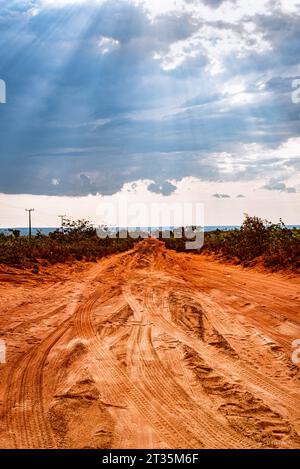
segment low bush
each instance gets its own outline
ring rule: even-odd
[[[27,237],[23,236],[17,236],[13,233],[9,235],[0,234],[0,264],[15,266],[31,267],[41,262],[46,262],[52,264],[75,260],[79,260],[94,261],[102,257],[118,252],[123,252],[133,248],[136,241],[130,238],[124,239],[100,239],[97,235],[96,231],[89,222],[82,220],[75,222],[66,219],[64,227],[64,231],[58,230],[51,233],[47,236],[39,232],[31,240]]]
[[[219,255],[224,258],[240,263],[246,266],[255,264],[260,260],[265,266],[274,270],[279,269],[287,268],[299,270],[300,266],[300,230],[287,228],[281,220],[277,225],[257,217],[251,217],[247,215],[240,229],[226,231],[218,230],[206,233],[204,246],[201,252],[207,253],[212,252]],[[185,239],[171,239],[166,242],[166,246],[179,252],[185,250]]]
[[[63,230],[57,230],[47,236],[39,232],[31,240],[13,231],[8,235],[0,234],[0,264],[29,267],[35,266],[41,262],[51,263],[52,264],[75,260],[81,260],[94,261],[107,255],[132,249],[139,240],[128,237],[124,239],[113,238],[100,239],[92,225],[86,220],[71,221],[66,219]],[[241,228],[228,231],[216,230],[205,234],[205,243],[200,253],[214,253],[223,258],[245,265],[253,265],[260,260],[265,266],[274,270],[284,268],[299,270],[300,266],[300,230],[287,228],[281,220],[277,225],[256,217],[251,217],[247,215]],[[165,240],[166,247],[181,252],[186,252],[186,238],[176,239],[171,232],[171,237]]]

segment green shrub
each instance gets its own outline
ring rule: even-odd
[[[255,263],[260,259],[265,266],[273,269],[288,268],[296,270],[300,269],[300,229],[288,229],[281,220],[277,225],[257,217],[251,217],[247,215],[240,229],[226,231],[216,230],[212,232],[205,233],[205,241],[204,246],[201,252],[212,252],[221,256],[229,260],[233,260],[246,266]],[[180,252],[185,250],[185,239],[178,240],[171,239],[166,242],[167,247]]]
[[[64,231],[58,230],[46,236],[40,232],[30,240],[26,237],[19,236],[16,232],[6,235],[0,234],[0,263],[9,265],[31,267],[36,265],[38,261],[54,264],[75,260],[81,260],[94,261],[107,255],[132,249],[137,241],[129,237],[125,239],[100,239],[92,225],[86,220],[71,221],[65,219]],[[212,252],[228,259],[247,265],[254,263],[260,258],[266,267],[273,269],[288,268],[296,270],[300,268],[300,229],[288,229],[281,220],[277,225],[256,217],[246,215],[242,228],[229,231],[216,230],[205,234],[205,244],[201,252]],[[180,252],[186,252],[186,238],[176,239],[172,232],[170,239],[164,240],[167,248]]]
[[[34,265],[39,261],[51,263],[52,264],[75,260],[81,260],[94,261],[102,257],[118,252],[122,252],[132,248],[137,240],[127,239],[100,239],[97,235],[96,231],[88,221],[82,220],[75,222],[66,219],[64,226],[64,232],[58,230],[46,236],[39,232],[30,241],[28,237],[19,237],[14,234],[6,236],[4,235],[0,236],[0,263],[15,266],[21,266],[30,267]]]

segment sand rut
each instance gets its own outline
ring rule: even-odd
[[[8,364],[0,369],[0,387],[6,382],[0,425],[1,447],[28,448],[173,448],[300,448],[299,368],[291,362],[289,344],[294,338],[293,331],[299,330],[299,282],[277,277],[268,276],[231,267],[225,267],[198,256],[167,251],[161,242],[147,239],[130,252],[113,256],[100,262],[80,278],[80,288],[77,292],[66,280],[59,283],[57,289],[51,287],[51,295],[46,302],[43,294],[38,316],[30,313],[30,303],[22,302],[25,320],[17,317],[15,308],[12,323],[0,315],[8,342]],[[274,307],[272,289],[276,290],[278,311]],[[30,298],[31,305],[40,292],[37,287]],[[262,284],[267,287],[268,295],[262,293]],[[248,299],[247,284],[252,285]],[[24,344],[19,338],[23,330]]]

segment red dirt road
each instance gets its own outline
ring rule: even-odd
[[[292,363],[292,342],[300,337],[300,279],[286,275],[264,273],[220,264],[205,257],[168,251],[159,241],[146,240],[129,252],[113,256],[94,265],[58,266],[38,276],[0,274],[0,338],[7,346],[7,364],[0,364],[0,448],[289,448],[300,448],[300,369]]]

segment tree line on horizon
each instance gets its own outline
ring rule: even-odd
[[[96,230],[88,220],[79,220],[75,221],[66,219],[63,224],[63,229],[58,229],[46,235],[39,231],[30,239],[26,236],[20,236],[19,230],[11,230],[10,234],[0,233],[0,264],[25,268],[31,268],[33,272],[38,273],[39,267],[59,263],[77,261],[96,261],[105,256],[129,250],[140,240],[129,237],[122,239],[118,237],[101,239],[97,235]],[[277,225],[254,216],[245,215],[245,220],[240,228],[226,231],[218,229],[214,231],[205,233],[205,242],[201,251],[195,251],[195,253],[211,253],[220,258],[246,266],[251,266],[260,262],[266,267],[273,270],[287,268],[297,271],[300,267],[300,229],[287,228],[281,219]],[[171,230],[171,235],[169,239],[164,239],[167,248],[181,252],[185,251],[186,238],[177,239]]]

